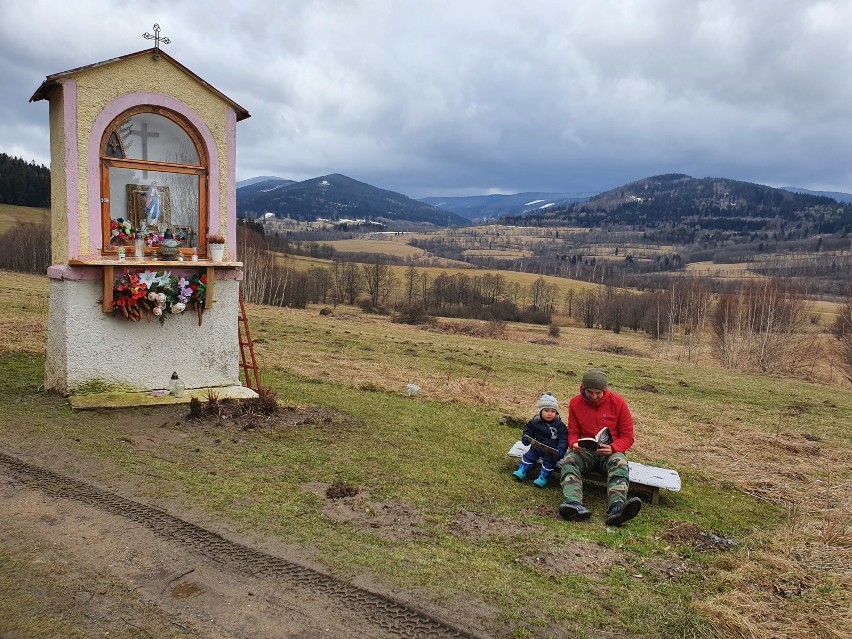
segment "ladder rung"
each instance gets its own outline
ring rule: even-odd
[[[240,367],[244,373],[246,386],[257,391],[261,390],[260,378],[250,333],[247,314],[245,310],[244,299],[241,288],[239,294],[240,312],[238,316],[238,339],[241,354]],[[249,346],[250,364],[245,352],[244,346]],[[249,371],[253,371],[254,375],[254,387],[252,387]],[[245,330],[245,336],[242,334]]]

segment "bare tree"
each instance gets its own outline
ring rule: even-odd
[[[405,291],[407,302],[407,308],[413,308],[417,295],[418,287],[417,288],[418,273],[414,264],[410,264],[405,273]]]
[[[335,260],[332,266],[332,276],[335,292],[336,301],[344,302],[350,304],[354,304],[357,297],[363,290],[363,277],[361,272],[355,263],[345,260]]]
[[[314,303],[326,303],[328,298],[329,291],[333,289],[331,270],[328,268],[315,266],[308,269],[308,275],[310,279],[312,292],[312,299]]]
[[[0,268],[21,272],[44,274],[51,263],[51,238],[50,225],[46,223],[35,224],[27,223],[14,226],[0,236]]]
[[[841,308],[839,314],[831,328],[832,333],[839,343],[839,348],[836,353],[836,361],[840,369],[850,382],[852,382],[852,289],[847,294],[845,302]]]
[[[800,355],[805,352],[804,345],[806,338],[801,331],[807,323],[808,305],[802,292],[786,281],[778,279],[742,283],[735,292],[720,295],[713,319],[714,345],[716,353],[723,365],[730,368],[749,369],[764,371],[791,371],[805,363]]]
[[[287,257],[270,251],[263,237],[238,225],[238,239],[239,251],[244,265],[242,289],[246,300],[255,303],[282,306],[289,305],[290,287],[294,278],[294,271]]]
[[[386,302],[392,290],[395,279],[393,272],[387,260],[379,256],[375,256],[372,263],[362,264],[362,268],[367,290],[369,294],[374,307],[379,307]]]

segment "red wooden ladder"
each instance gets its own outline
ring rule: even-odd
[[[240,287],[239,293],[240,313],[238,323],[239,342],[241,357],[240,366],[242,370],[244,379],[245,386],[259,393],[262,388],[257,364],[254,352],[242,290]]]

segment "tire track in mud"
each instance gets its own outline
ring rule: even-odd
[[[394,636],[409,639],[478,639],[477,637],[425,612],[386,596],[354,586],[334,577],[229,540],[213,532],[178,518],[160,509],[142,504],[28,463],[0,452],[0,468],[5,468],[9,475],[28,487],[33,487],[53,497],[77,501],[132,521],[173,542],[181,543],[215,561],[248,574],[288,583],[329,598]]]

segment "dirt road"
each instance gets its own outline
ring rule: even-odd
[[[57,473],[39,464],[0,452],[0,553],[22,565],[16,583],[20,596],[90,637],[299,638],[472,637],[476,636],[391,594],[381,594],[369,584],[358,584],[323,572],[300,550],[262,540],[247,539],[215,522],[195,523],[156,506],[127,499],[110,490]],[[0,637],[7,639],[28,636],[22,623],[0,617]]]

